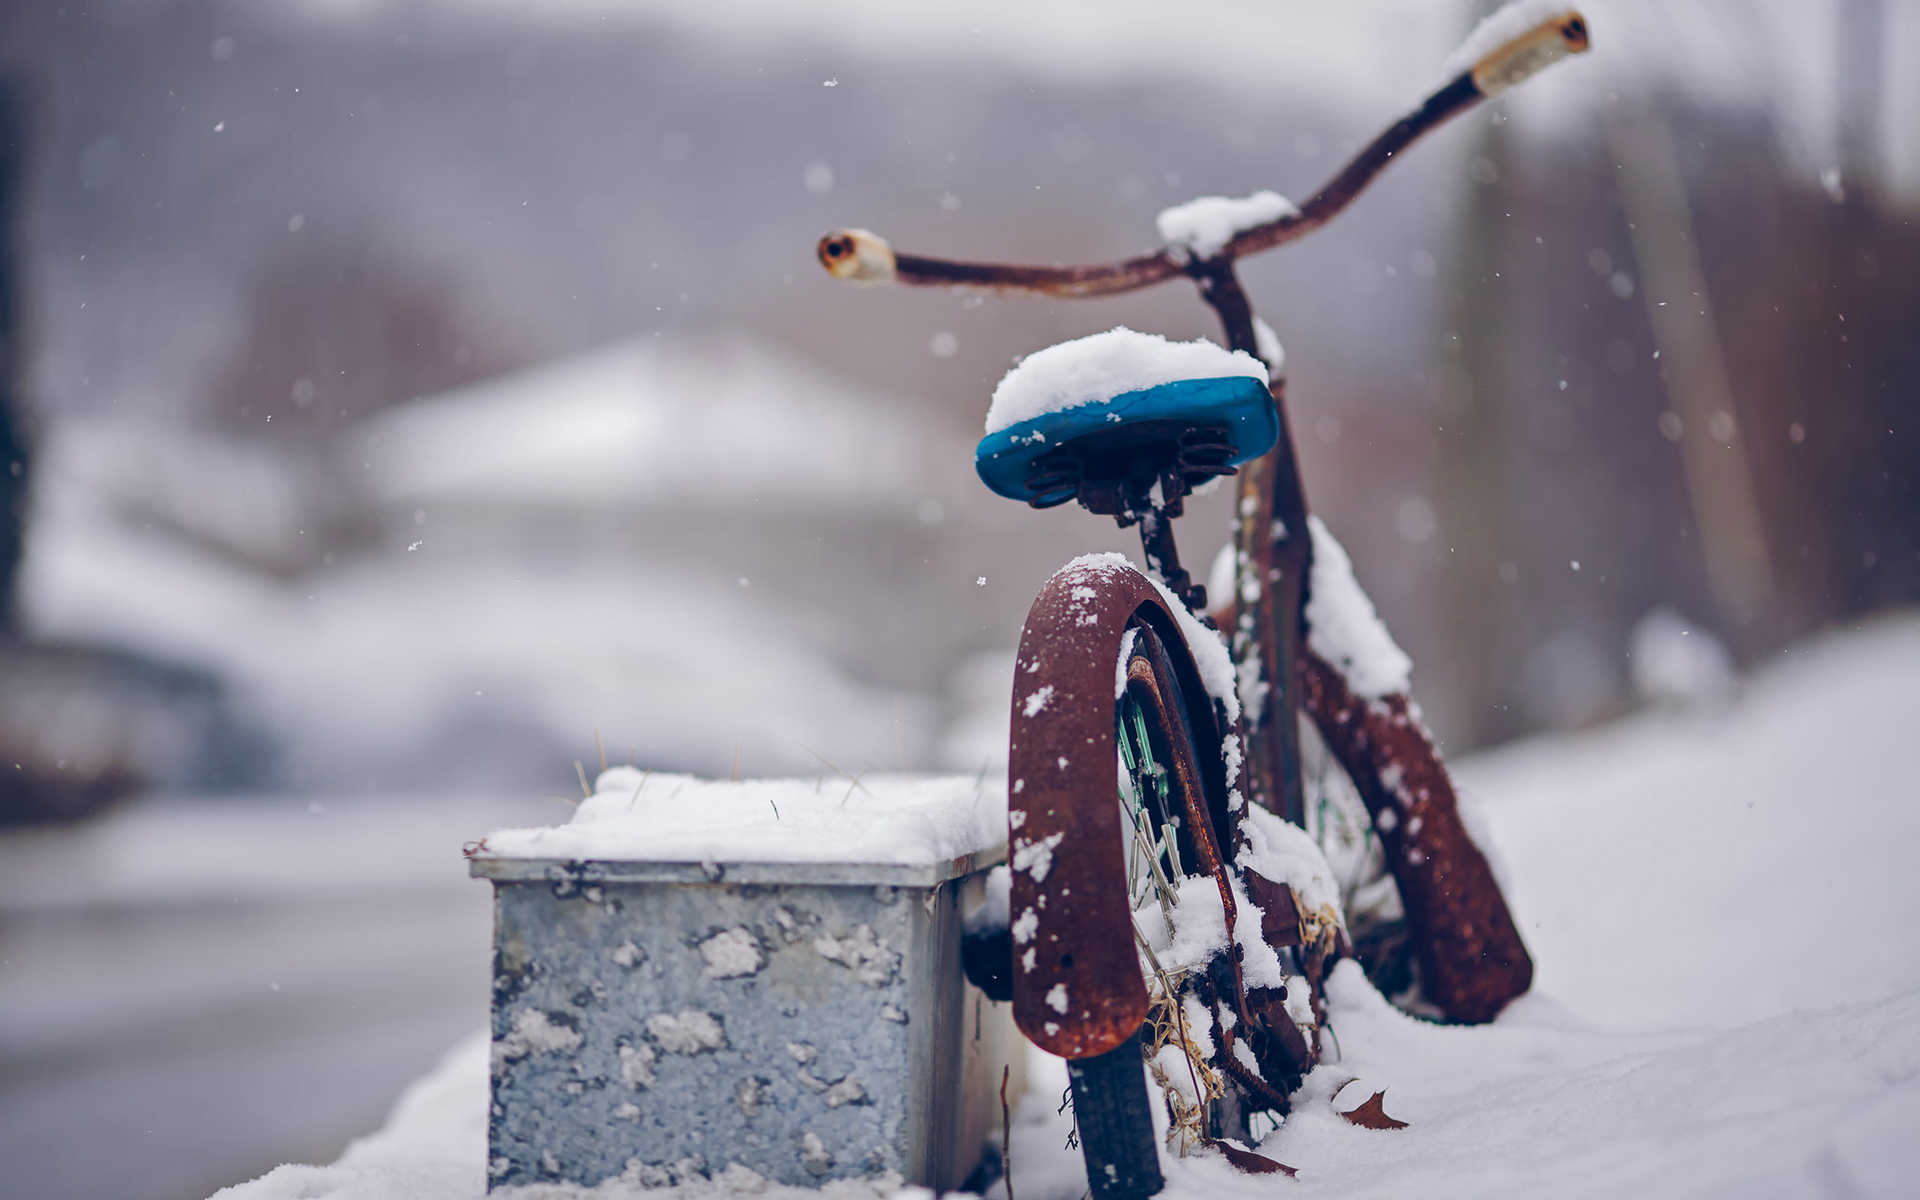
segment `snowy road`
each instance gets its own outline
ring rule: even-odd
[[[502,822],[552,819],[556,805],[388,799],[328,802],[311,812],[309,800],[174,801],[142,805],[91,828],[0,838],[0,1164],[0,1196],[8,1200],[187,1200],[290,1160],[325,1161],[380,1119],[400,1089],[485,1018],[489,911],[485,885],[466,880],[458,846]]]

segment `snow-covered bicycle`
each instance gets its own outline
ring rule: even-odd
[[[1111,296],[1186,276],[1223,323],[1226,348],[1118,329],[1032,353],[997,388],[975,464],[990,489],[1042,509],[1071,501],[1141,530],[1146,573],[1114,554],[1078,558],[1049,580],[1028,615],[1016,664],[1009,765],[1010,877],[1004,923],[975,928],[967,946],[969,974],[991,994],[1012,998],[1017,1025],[1036,1044],[1067,1059],[1091,1193],[1099,1200],[1151,1196],[1163,1186],[1147,1077],[1165,1100],[1167,1140],[1182,1150],[1212,1146],[1248,1171],[1286,1169],[1244,1147],[1255,1113],[1278,1115],[1321,1053],[1324,979],[1336,959],[1356,955],[1400,1002],[1448,1021],[1485,1022],[1530,985],[1533,965],[1484,858],[1461,823],[1450,778],[1407,693],[1407,662],[1379,622],[1338,544],[1308,509],[1287,425],[1281,343],[1255,315],[1234,271],[1237,259],[1296,239],[1333,218],[1420,135],[1589,44],[1580,13],[1523,2],[1493,15],[1467,41],[1463,71],[1366,147],[1302,207],[1267,191],[1239,201],[1208,197],[1160,214],[1161,249],[1101,266],[1033,266],[963,262],[899,253],[867,230],[838,230],[819,241],[820,262],[841,280],[1075,297]],[[1171,527],[1193,489],[1237,475],[1231,594],[1210,618],[1206,592],[1181,566]]]

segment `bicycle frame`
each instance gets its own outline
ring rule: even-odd
[[[1261,359],[1253,308],[1237,276],[1236,260],[1295,240],[1326,224],[1352,204],[1397,155],[1428,132],[1562,58],[1589,49],[1587,25],[1579,13],[1570,9],[1502,43],[1373,140],[1298,210],[1236,233],[1217,254],[1202,258],[1172,246],[1121,261],[1087,266],[1046,266],[967,262],[894,252],[884,240],[863,230],[837,230],[819,240],[817,257],[833,276],[853,283],[941,287],[1065,298],[1123,295],[1185,275],[1221,322],[1227,347]],[[1268,699],[1243,720],[1248,747],[1244,784],[1250,799],[1298,824],[1306,822],[1298,725],[1305,588],[1311,563],[1308,507],[1287,417],[1285,376],[1273,376],[1270,387],[1278,411],[1280,439],[1271,452],[1239,469],[1234,534],[1236,570],[1232,651],[1241,676],[1265,683]]]

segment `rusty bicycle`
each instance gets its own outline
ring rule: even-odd
[[[1257,1114],[1278,1118],[1322,1052],[1325,977],[1338,959],[1358,956],[1378,982],[1395,973],[1401,1001],[1441,1020],[1484,1023],[1530,986],[1533,965],[1486,861],[1461,822],[1450,778],[1408,695],[1404,667],[1335,540],[1309,511],[1287,422],[1283,353],[1238,282],[1236,260],[1295,240],[1332,220],[1421,135],[1590,44],[1583,15],[1527,3],[1495,13],[1464,46],[1466,67],[1358,153],[1300,207],[1266,191],[1242,200],[1203,199],[1161,213],[1159,250],[1089,267],[960,262],[899,252],[868,230],[839,229],[818,242],[819,261],[839,280],[1073,298],[1115,295],[1186,277],[1220,319],[1226,344],[1175,343],[1122,328],[1030,354],[997,388],[975,465],[992,490],[1040,509],[1072,501],[1141,531],[1144,573],[1116,554],[1078,558],[1050,579],[1029,612],[1016,662],[1009,767],[1010,874],[1004,924],[976,929],[967,946],[968,974],[992,996],[1012,999],[1016,1024],[1033,1043],[1066,1059],[1091,1194],[1099,1200],[1152,1196],[1163,1186],[1148,1078],[1164,1101],[1166,1140],[1181,1151],[1210,1147],[1247,1171],[1289,1170],[1248,1148]],[[1232,585],[1217,609],[1181,564],[1171,528],[1188,494],[1225,476],[1236,476]],[[1344,794],[1365,831],[1341,850],[1368,878],[1342,880],[1327,861]],[[1368,921],[1342,911],[1364,893]]]

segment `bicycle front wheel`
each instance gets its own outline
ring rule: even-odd
[[[1128,566],[1081,562],[1055,577],[1030,614],[1016,673],[1010,800],[1014,1016],[1031,1041],[1069,1060],[1076,1117],[1092,1194],[1100,1200],[1151,1196],[1161,1182],[1147,1074],[1150,1070],[1166,1102],[1169,1140],[1189,1145],[1245,1134],[1242,1114],[1250,1108],[1285,1109],[1285,1095],[1246,1065],[1246,1044],[1272,1015],[1243,987],[1234,937],[1237,893],[1231,863],[1237,828],[1228,804],[1226,745],[1235,734],[1204,686],[1173,611],[1156,588]],[[1214,926],[1216,937],[1191,938],[1195,921]],[[1262,1034],[1254,1057],[1275,1058]]]
[[[1148,1065],[1166,1100],[1172,1137],[1196,1143],[1243,1131],[1227,1128],[1230,1114],[1221,1110],[1232,1087],[1209,1062],[1211,1038],[1191,1028],[1185,1002],[1199,976],[1211,985],[1212,961],[1163,963],[1153,945],[1170,950],[1183,898],[1212,909],[1216,890],[1223,926],[1233,898],[1220,847],[1232,844],[1225,804],[1211,804],[1202,764],[1205,759],[1193,727],[1208,714],[1193,713],[1165,644],[1148,624],[1138,622],[1127,634],[1118,666],[1116,714],[1118,800],[1122,815],[1129,902],[1143,956],[1150,966],[1146,978],[1151,1004],[1141,1043]]]

